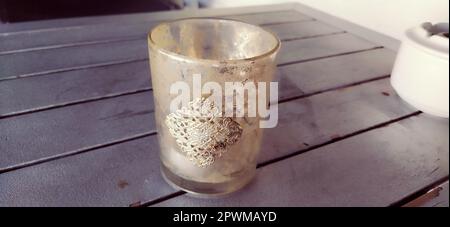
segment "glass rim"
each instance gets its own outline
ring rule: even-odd
[[[250,62],[269,56],[275,53],[279,50],[281,46],[281,42],[278,36],[273,32],[265,29],[260,26],[248,23],[238,20],[225,18],[205,17],[191,17],[185,18],[177,19],[160,23],[150,30],[147,36],[150,47],[155,49],[162,53],[170,56],[176,58],[186,61],[199,63],[203,62],[204,63],[215,64],[220,65],[225,63],[230,64],[234,64]],[[169,25],[172,23],[183,21],[187,21],[189,20],[200,20],[219,21],[223,21],[235,23],[239,23],[256,28],[268,34],[273,37],[276,43],[274,47],[263,53],[249,58],[231,59],[218,60],[218,59],[197,58],[188,56],[171,51],[159,46],[152,38],[152,33],[159,27],[163,25]]]

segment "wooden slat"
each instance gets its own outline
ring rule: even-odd
[[[370,43],[355,36],[350,34],[336,34],[338,35],[333,35],[309,39],[296,40],[288,42],[283,43],[279,54],[278,63],[282,65],[293,62],[299,61],[303,61],[314,58],[318,58],[351,52],[374,48],[378,46],[376,44]]]
[[[403,206],[406,207],[449,207],[449,181],[447,180],[446,182],[435,187],[426,192],[425,194],[421,195]]]
[[[116,140],[134,136],[143,133],[155,131],[155,127],[153,117],[153,97],[151,92],[147,92],[133,95],[129,95],[97,102],[88,103],[62,108],[25,115],[7,119],[0,120],[0,129],[1,133],[0,146],[0,150],[2,154],[0,161],[0,168],[34,160],[75,151],[81,149],[99,145]]]
[[[148,60],[112,65],[105,67],[97,67],[85,69],[69,71],[35,77],[24,78],[17,80],[8,80],[0,82],[0,117],[40,109],[77,102],[82,102],[88,100],[145,89],[151,86]]]
[[[176,18],[162,12],[161,17],[146,15],[102,17],[94,23],[108,23],[88,26],[88,18],[30,24],[17,25],[17,30],[1,27],[0,31],[13,31],[0,34],[0,80],[23,76],[31,76],[23,79],[0,81],[0,116],[10,116],[0,120],[0,205],[55,205],[118,205],[123,206],[156,199],[174,192],[160,177],[157,145],[153,120],[152,97],[150,88],[145,38],[147,20]],[[416,112],[397,97],[385,77],[391,71],[394,54],[350,34],[323,35],[342,32],[293,11],[281,12],[248,14],[236,17],[252,23],[264,24],[285,40],[296,39],[283,44],[280,56],[281,96],[286,102],[280,104],[280,122],[277,128],[266,131],[263,149],[258,162],[263,165],[255,182],[243,191],[228,199],[211,201],[201,201],[180,196],[161,205],[267,205],[313,206],[324,205],[362,205],[381,206],[388,205],[448,175],[448,120],[430,119],[423,115],[407,119],[395,124],[385,124]],[[179,13],[178,17],[209,15],[194,11]],[[14,114],[43,109],[49,110],[14,116]],[[35,41],[29,37],[43,36],[53,34]],[[41,29],[45,30],[19,31],[20,29]],[[1,52],[5,51],[22,49],[14,53]],[[102,63],[105,67],[92,67]],[[119,24],[128,26],[112,27]]]
[[[143,59],[142,61],[97,68],[90,68],[79,70],[72,70],[41,76],[41,78],[26,78],[25,81],[15,80],[0,82],[0,95],[5,98],[0,100],[0,117],[47,107],[61,105],[67,103],[133,91],[148,87],[146,80],[148,80],[148,63]],[[75,54],[82,59],[74,59],[79,62],[87,62],[90,58],[85,60],[81,55],[103,55],[104,52],[111,54],[110,49],[106,47],[114,44],[97,44],[99,45],[75,47],[69,48],[76,50],[70,54]],[[29,56],[37,58],[41,61],[46,58],[45,56],[42,57],[38,54],[47,54],[48,58],[52,58],[60,62],[53,62],[53,60],[48,60],[45,62],[64,64],[73,64],[73,62],[57,58],[54,54],[61,54],[66,48],[59,49],[16,54],[14,56],[18,55],[25,59]],[[315,22],[314,24],[307,25],[301,29],[305,35],[323,34],[331,31]],[[112,57],[128,57],[139,54],[133,52],[140,48],[132,47],[129,50],[124,43],[120,42],[119,47],[115,46],[111,49],[120,49],[121,55],[114,53]],[[24,70],[19,63],[9,59],[10,63],[15,65],[9,67],[10,71]],[[336,53],[334,49],[328,53],[318,49],[319,53],[310,52],[311,57]],[[290,27],[284,26],[277,31],[289,34],[286,30]],[[141,49],[146,45],[135,41],[129,44],[140,45]],[[41,63],[34,67],[52,67]],[[298,44],[297,48],[300,50],[307,47]],[[382,70],[390,69],[390,64],[387,64]],[[378,59],[375,54],[376,62],[383,62],[382,58]],[[309,38],[305,45],[309,45],[311,42]],[[144,57],[145,53],[142,53],[140,57]],[[3,57],[8,60],[6,57],[10,55],[4,55]],[[319,43],[323,42],[317,37]],[[109,55],[104,58],[112,58]],[[137,52],[144,52],[142,49]],[[280,25],[271,27],[275,28]],[[304,55],[303,59],[308,56]],[[293,23],[293,27],[297,26]],[[389,57],[386,59],[393,59]]]
[[[0,79],[20,77],[46,73],[53,71],[67,70],[89,64],[95,64],[104,63],[110,61],[115,61],[146,58],[148,54],[146,41],[141,40],[127,41],[63,48],[42,50],[38,51],[0,55],[1,68],[0,69]],[[283,64],[315,58],[373,48],[375,45],[349,34],[339,34],[309,39],[295,40],[283,43],[277,63]]]
[[[327,22],[327,24],[340,28],[349,32],[349,33],[356,34],[361,37],[371,41],[391,50],[397,51],[401,43],[401,41],[391,36],[377,32],[362,25],[354,23],[342,18],[335,16],[323,11],[312,8],[303,4],[297,3],[299,4],[294,4],[293,9],[294,9],[309,16],[321,21]],[[394,17],[393,20],[397,20]]]
[[[91,43],[95,41],[103,41],[125,39],[140,39],[145,40],[147,33],[158,23],[154,22],[149,22],[145,23],[138,23],[126,25],[106,24],[85,26],[81,27],[71,27],[59,30],[53,30],[30,33],[20,33],[4,35],[0,35],[0,54],[37,49],[50,46],[51,47],[55,47],[67,45],[79,45],[83,43]]]
[[[113,65],[106,67],[101,67],[70,71],[36,77],[25,78],[18,80],[8,80],[0,83],[0,106],[0,117],[36,110],[77,102],[136,91],[151,88],[148,62],[144,60],[130,63]],[[284,99],[352,83],[376,78],[390,73],[395,53],[384,49],[379,49],[365,52],[291,65],[279,67],[279,78],[283,79],[280,84],[281,88],[280,98]],[[346,76],[336,78],[336,74]],[[330,80],[330,76],[335,78]]]
[[[267,12],[282,11],[289,11],[293,10],[295,6],[291,3],[287,3],[285,4],[279,4],[267,6],[253,6],[234,8],[225,8],[207,9],[191,10],[193,9],[146,13],[138,13],[107,16],[97,16],[73,18],[69,18],[17,23],[9,24],[3,24],[0,28],[0,33],[15,33],[38,32],[42,30],[59,30],[60,28],[64,28],[76,26],[83,26],[95,24],[114,23],[127,23],[131,24],[136,22],[169,20],[190,17],[207,17],[233,15],[245,15],[258,14]]]
[[[2,205],[24,205],[28,204],[65,205],[93,204],[100,205],[126,205],[139,201],[146,201],[158,198],[174,191],[168,190],[157,172],[158,164],[158,148],[155,142],[148,143],[152,136],[74,156],[48,162],[0,174],[0,200]],[[87,104],[26,115],[0,121],[0,128],[8,130],[2,138],[1,148],[12,148],[11,152],[6,152],[7,159],[2,161],[2,166],[23,161],[27,158],[34,159],[59,152],[67,152],[71,149],[116,140],[120,131],[121,138],[127,136],[123,132],[135,134],[140,130],[150,130],[152,123],[150,114],[145,113],[149,108],[150,97],[143,95],[122,96],[120,101],[113,99],[95,102],[96,108]],[[267,131],[260,162],[265,162],[305,148],[333,140],[338,136],[370,127],[410,113],[414,111],[404,104],[391,90],[388,79],[350,88],[323,93],[315,96],[280,104],[280,121],[278,127]],[[134,187],[125,192],[116,185],[121,178]],[[146,164],[133,165],[128,156],[140,157],[137,162]],[[28,182],[26,187],[18,187],[19,182]],[[386,96],[381,93],[388,92],[393,95]],[[23,140],[19,138],[35,138],[32,140]],[[90,196],[85,193],[102,196]],[[344,134],[335,135],[336,131]],[[145,114],[137,115],[138,111]],[[129,106],[134,106],[131,112]],[[30,193],[32,187],[35,193]],[[63,193],[49,193],[58,191]]]
[[[296,11],[280,11],[278,12],[269,12],[262,14],[237,15],[227,16],[225,17],[227,18],[244,21],[251,23],[260,25],[264,25],[276,23],[281,23],[292,22],[310,20],[312,19]],[[276,20],[272,19],[276,17]]]
[[[282,40],[287,40],[305,38],[335,33],[342,32],[342,30],[334,27],[329,26],[323,23],[316,21],[301,21],[303,22],[298,22],[279,24],[263,26],[265,28],[269,30],[274,32]]]
[[[8,34],[17,33],[38,32],[44,30],[57,30],[63,27],[66,28],[70,26],[83,26],[95,24],[114,23],[118,22],[131,24],[144,21],[158,21],[189,17],[213,17],[237,14],[248,14],[263,13],[271,11],[295,11],[300,12],[305,15],[329,23],[329,24],[359,35],[373,42],[396,51],[400,43],[399,41],[385,35],[373,31],[369,29],[342,19],[317,10],[298,3],[284,3],[279,4],[260,6],[254,6],[234,8],[224,8],[208,9],[192,10],[170,11],[150,13],[144,13],[120,15],[108,16],[101,16],[63,19],[40,21],[0,25],[0,34],[10,33]]]
[[[83,154],[62,159],[4,174],[0,174],[0,206],[127,206],[134,202],[149,198],[155,198],[173,191],[160,177],[159,162],[156,137],[150,137],[133,141]]]
[[[185,195],[171,199],[159,205],[164,206],[387,206],[414,191],[443,177],[448,176],[448,145],[448,120],[429,118],[425,115],[404,120],[394,124],[335,143],[301,155],[264,167],[259,170],[256,178],[248,187],[232,196],[225,199],[205,200],[190,198]]]
[[[72,45],[80,45],[95,42],[104,42],[122,39],[140,39],[145,40],[148,32],[156,25],[161,22],[139,22],[130,23],[119,23],[97,24],[83,26],[67,27],[65,28],[24,33],[0,34],[0,54],[31,50],[41,49],[46,47],[51,48]],[[280,23],[284,21],[286,17],[290,17],[294,20],[299,21],[311,20],[295,11],[283,11],[276,13],[267,13],[244,15],[240,15],[239,19],[248,23],[259,24],[260,22],[273,23]],[[317,22],[304,29],[314,31],[329,30],[330,33],[338,30]],[[281,31],[283,35],[297,37],[295,34],[290,34],[288,30],[290,26],[287,29],[274,27]],[[263,22],[260,18],[264,18]]]
[[[338,33],[342,33],[343,31],[339,29],[331,27],[323,23],[316,21],[302,21],[304,22],[299,22],[283,24],[278,24],[267,26],[261,26],[264,28],[274,32],[278,37],[282,41],[289,41],[295,39],[304,39],[312,37],[331,35]]]
[[[431,199],[422,204],[421,203],[421,207],[449,207],[449,183],[447,180],[447,182],[441,185],[436,188],[431,192],[429,193],[435,193],[436,196],[431,198]]]
[[[134,59],[141,59],[147,57],[147,48],[146,39],[141,40],[127,41],[120,42],[104,43],[92,45],[69,47],[54,49],[47,49],[30,52],[21,52],[4,55],[0,55],[0,62],[2,62],[0,70],[0,79],[26,75],[45,71],[75,67],[88,64],[93,64],[111,61]],[[310,32],[307,32],[309,28],[305,28],[307,34],[323,34],[327,32],[327,29],[321,31],[320,28]]]
[[[143,127],[148,125],[141,125],[135,128],[120,122],[133,119],[120,118],[113,124],[123,126],[115,129],[119,133],[120,129],[128,128],[122,134],[115,134],[111,137],[102,137],[109,134],[99,134],[94,137],[90,137],[83,143],[71,139],[82,133],[78,130],[89,130],[90,127],[99,128],[107,127],[109,123],[102,121],[96,121],[105,117],[95,112],[99,110],[109,109],[102,115],[118,115],[129,112],[130,117],[135,112],[150,112],[144,116],[139,116],[138,121],[144,119],[152,121],[152,104],[151,95],[143,94],[125,96],[117,99],[110,99],[83,104],[0,120],[0,128],[11,138],[0,145],[6,150],[10,150],[9,159],[0,160],[0,168],[17,164],[35,159],[84,148],[95,145],[94,140],[101,144],[142,133],[154,131],[155,127]],[[344,86],[352,83],[359,77],[358,81],[362,81],[383,75],[391,70],[391,63],[383,60],[392,58],[393,54],[389,51],[376,50],[365,53],[332,58],[295,65],[280,67],[281,76],[280,97],[285,99],[314,92],[318,90]],[[24,86],[8,90],[9,84],[5,80],[5,87],[0,87],[6,90],[12,99],[2,99],[2,105],[12,108],[19,106],[38,104],[47,105],[64,100],[66,101],[94,96],[102,90],[98,88],[103,85],[102,91],[107,92],[120,92],[116,88],[133,90],[147,86],[148,76],[141,73],[140,67],[135,71],[125,72],[126,68],[100,68],[92,74],[92,78],[81,83],[76,81],[81,77],[86,76],[83,72],[72,71],[72,75],[58,78],[63,78],[64,83],[71,86],[57,88],[60,80],[55,83],[50,83],[51,77],[47,80],[42,80],[38,77],[32,78],[33,82],[27,83],[19,83]],[[43,143],[39,146],[31,146],[30,156],[23,154],[15,154],[15,151],[27,146],[27,142],[34,142],[20,139],[31,137],[28,133],[40,133],[44,131],[49,133],[44,135],[55,141],[59,140],[60,136],[70,138],[66,143],[58,143],[54,148],[52,144]],[[53,125],[41,124],[43,128],[36,131],[23,130],[38,121],[42,119],[53,119]],[[78,125],[74,113],[82,112],[92,117],[85,119],[91,122]],[[324,66],[332,66],[346,62],[338,70],[343,74],[335,74],[331,71],[323,71]],[[23,89],[25,96],[14,98],[14,90]],[[110,70],[114,70],[118,73],[125,73],[119,77],[109,77]],[[31,97],[36,93],[41,91],[52,91],[47,95]],[[65,132],[74,134],[58,134],[58,128],[70,129]],[[129,78],[135,78],[136,84],[130,82]],[[39,153],[38,150],[44,150],[50,153]],[[70,116],[74,118],[67,120],[64,116]],[[373,68],[369,65],[376,65],[381,67]],[[318,80],[327,83],[313,83]],[[131,104],[119,106],[122,102]],[[139,103],[136,109],[131,105]],[[306,89],[302,84],[311,85]],[[296,67],[304,71],[300,74]],[[110,80],[103,80],[103,78],[113,78]],[[373,70],[370,74],[368,70]],[[77,87],[82,84],[82,88]],[[43,155],[39,157],[33,155]],[[389,86],[386,91],[390,90]]]
[[[279,107],[279,121],[276,129],[269,129],[265,131],[266,145],[262,146],[261,154],[258,159],[260,163],[303,149],[307,149],[312,146],[341,138],[353,133],[415,112],[415,110],[404,104],[395,93],[390,86],[389,79],[384,79],[372,82],[358,86],[340,89],[320,95],[315,95],[307,98],[296,100],[281,104]]]
[[[395,57],[395,53],[386,49],[378,49],[341,56],[332,57],[314,61],[306,62],[278,67],[278,78],[281,79],[280,88],[280,98],[283,99],[295,97],[299,95],[310,94],[328,89],[377,78],[391,73]]]
[[[107,62],[131,59],[144,59],[148,56],[147,43],[142,40],[137,40],[135,41],[128,41],[82,46],[43,50],[30,52],[9,54],[7,55],[0,55],[0,79],[5,78],[11,78],[36,74],[54,71],[54,70],[69,69],[73,67],[79,67],[85,65],[103,63]]]

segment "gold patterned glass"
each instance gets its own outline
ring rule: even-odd
[[[192,18],[163,23],[154,28],[149,34],[148,39],[156,122],[158,133],[162,174],[168,183],[177,188],[202,197],[208,197],[226,194],[235,191],[248,183],[255,174],[257,158],[260,148],[263,131],[259,124],[260,116],[224,115],[225,105],[234,100],[235,93],[220,96],[221,102],[210,102],[211,93],[201,91],[197,99],[194,94],[195,90],[196,76],[200,76],[201,87],[206,86],[208,82],[213,82],[226,91],[226,82],[253,83],[272,81],[275,68],[275,57],[280,47],[280,41],[276,36],[260,27],[233,20],[202,18]],[[180,96],[171,92],[173,85],[180,82],[189,85],[188,103],[171,112],[171,103]],[[243,110],[235,106],[233,110],[247,112],[248,103],[246,101]],[[204,112],[209,113],[207,117],[199,114]],[[268,105],[268,97],[264,105]]]

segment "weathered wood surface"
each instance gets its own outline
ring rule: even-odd
[[[1,42],[0,43],[0,54],[5,54],[52,48],[58,48],[72,46],[77,46],[98,43],[112,42],[122,40],[129,40],[140,39],[145,42],[147,34],[151,29],[162,21],[134,21],[132,22],[119,22],[103,24],[95,24],[82,26],[66,27],[58,29],[52,29],[13,33],[0,33]],[[266,24],[270,27],[274,27],[274,25],[286,22],[294,22],[299,23],[305,21],[309,21],[312,19],[294,11],[283,11],[275,13],[269,13],[247,14],[236,16],[221,16],[224,18],[235,19],[255,24],[262,25]],[[306,28],[301,30],[307,34],[309,30],[320,30],[320,28],[324,28],[330,31],[336,30],[319,22],[312,21],[306,24]],[[277,29],[282,31],[280,38],[284,39],[283,27]],[[287,31],[287,37],[298,38]],[[296,28],[297,32],[301,29]]]
[[[125,206],[138,203],[149,204],[172,193],[178,195],[158,205],[230,205],[349,206],[384,206],[392,204],[425,187],[448,176],[448,120],[434,119],[418,112],[400,100],[390,86],[388,77],[396,54],[373,43],[305,15],[292,10],[291,4],[272,7],[244,8],[234,12],[227,9],[196,12],[174,12],[104,17],[71,19],[19,24],[15,27],[9,25],[0,29],[0,206],[16,205],[35,206],[107,206],[112,205]],[[278,70],[281,97],[279,126],[265,133],[264,145],[259,161],[261,167],[254,182],[241,192],[226,199],[207,201],[191,199],[169,187],[160,177],[158,152],[153,115],[153,105],[145,37],[147,27],[161,21],[189,16],[216,16],[239,19],[258,24],[278,34],[283,41]]]
[[[279,38],[284,41],[296,39],[300,39],[311,38],[323,35],[339,33],[343,33],[344,31],[340,29],[326,25],[326,24],[316,21],[301,21],[299,22],[295,22],[278,24],[263,26],[266,29],[276,33]]]
[[[95,99],[146,90],[150,90],[151,86],[150,75],[148,71],[149,66],[147,60],[143,60],[111,65],[107,67],[97,67],[26,78],[18,80],[7,80],[0,83],[0,106],[0,117],[49,108]],[[284,99],[318,91],[384,76],[390,73],[395,53],[385,49],[379,49],[342,56],[333,57],[320,60],[278,67],[278,72],[281,83],[280,98]],[[335,81],[329,79],[337,74],[347,76],[337,77]]]
[[[204,200],[191,198],[184,195],[167,201],[158,205],[165,206],[387,206],[408,195],[411,191],[418,190],[424,185],[429,184],[448,174],[448,120],[442,120],[432,119],[426,116],[418,116],[403,120],[388,126],[377,129],[273,164],[259,169],[256,179],[243,190],[228,198],[215,200]]]
[[[0,70],[0,79],[9,79],[47,74],[52,72],[65,71],[81,68],[86,65],[104,64],[109,62],[120,61],[139,60],[146,59],[148,54],[147,43],[143,40],[131,40],[129,41],[119,41],[79,46],[71,46],[62,48],[50,49],[45,49],[37,51],[11,53],[13,54],[0,55],[0,61],[2,64]],[[277,62],[280,64],[288,64],[294,62],[352,52],[376,48],[376,45],[356,37],[350,34],[335,34],[315,38],[295,40],[284,42],[280,51],[280,56]]]
[[[310,39],[294,40],[289,42],[285,42],[281,49],[277,62],[280,65],[290,64],[294,62],[300,62],[320,58],[349,53],[376,48],[379,46],[361,39],[351,34],[336,34],[334,35],[324,36]]]
[[[225,18],[228,18],[237,20],[246,21],[254,24],[263,25],[294,22],[300,21],[311,20],[311,18],[304,15],[296,11],[291,10],[293,11],[285,11],[271,12],[255,14],[247,14],[232,16],[225,16]],[[275,20],[272,18],[276,18]]]
[[[211,10],[209,9],[191,10],[169,11],[149,13],[139,13],[118,15],[106,16],[98,16],[74,18],[57,19],[34,22],[26,22],[10,24],[3,24],[0,28],[0,33],[9,33],[7,34],[19,33],[38,32],[48,30],[58,30],[62,28],[89,26],[95,24],[101,24],[118,23],[127,24],[139,22],[145,22],[170,20],[189,17],[222,17],[230,15],[245,15],[290,11],[294,10],[297,4],[288,3],[283,4],[271,5],[270,7],[264,6],[253,6],[234,8],[224,8]]]
[[[0,161],[0,169],[8,168],[38,159],[74,152],[94,146],[130,137],[137,134],[154,132],[152,98],[151,91],[142,93],[132,94],[111,99],[105,99],[94,102],[82,103],[65,107],[7,118],[0,121],[0,128],[4,129],[5,137],[0,145],[6,152],[6,157]],[[378,54],[374,53],[368,57],[366,52],[353,55],[347,55],[343,60],[339,57],[310,62],[299,67],[310,67],[301,73],[296,72],[294,65],[280,67],[280,76],[281,80],[280,98],[286,99],[333,88],[345,86],[357,82],[362,82],[385,75],[390,70],[391,62],[382,60],[393,56],[389,51],[376,50]],[[75,83],[74,86],[53,96],[57,99],[66,94],[95,94],[99,88],[94,88],[89,92],[80,92]],[[386,107],[387,112],[391,106],[384,104],[385,97],[381,92],[389,92],[394,94],[386,83],[373,98],[378,98],[381,107]],[[373,68],[374,72],[368,73],[369,67],[363,64],[351,65],[359,62],[356,58],[363,61],[367,58],[378,61],[379,67]],[[343,62],[347,62],[346,66],[339,69],[342,74],[335,74],[336,71],[323,71],[324,65],[332,66]],[[23,140],[22,138],[36,137],[38,135],[45,135],[45,140]],[[296,114],[295,108],[299,111],[305,111],[301,105],[295,105],[292,109]],[[83,124],[78,123],[81,116],[85,119]],[[326,84],[313,81],[328,81]],[[94,134],[86,138],[81,135]],[[25,98],[34,95],[32,91]],[[289,143],[296,142],[297,138],[292,141],[285,141]],[[48,141],[60,141],[57,143],[48,143]],[[105,76],[101,76],[98,81],[102,81]],[[66,77],[73,80],[78,77]],[[42,90],[53,92],[49,88]],[[334,100],[331,106],[339,102]],[[128,80],[121,79],[127,84]],[[305,112],[304,116],[312,113]],[[39,77],[25,79],[39,79]],[[142,79],[143,83],[149,79]],[[140,122],[149,122],[144,125]],[[393,117],[399,117],[395,113]],[[108,90],[108,86],[103,88]],[[29,130],[30,126],[34,130]]]
[[[134,141],[127,142],[129,149],[125,143],[116,145],[28,167],[6,172],[0,175],[2,186],[0,193],[1,200],[17,205],[22,201],[32,201],[37,204],[60,205],[78,205],[83,203],[93,205],[126,205],[139,201],[149,201],[175,191],[169,190],[161,192],[149,187],[164,184],[158,173],[155,177],[154,172],[158,172],[159,165],[157,144],[154,135]],[[396,95],[386,96],[381,92],[392,92],[388,84],[388,80],[384,79],[350,89],[332,91],[306,98],[280,104],[280,121],[278,127],[267,131],[260,159],[261,163],[331,141],[338,139],[348,134],[368,128],[387,121],[413,113],[414,111],[401,103]],[[23,157],[43,151],[48,156],[50,152],[56,152],[76,146],[86,146],[90,142],[113,141],[114,133],[133,130],[130,134],[139,134],[150,130],[150,126],[141,123],[146,122],[151,125],[151,113],[126,117],[123,110],[136,103],[127,104],[119,101],[114,114],[105,114],[99,113],[99,117],[83,115],[83,119],[92,119],[88,124],[84,124],[78,128],[57,131],[46,136],[49,140],[62,142],[51,144],[39,141],[30,145]],[[44,192],[53,192],[53,198],[46,197],[41,201],[17,185],[15,179],[32,184],[32,188],[40,188]],[[126,194],[119,185],[119,181],[124,181],[133,186]],[[90,135],[76,140],[79,144],[68,144],[74,140],[63,141],[64,138],[75,136]],[[141,157],[136,162],[145,163],[145,168],[141,165],[130,163],[129,156],[137,156]],[[52,184],[47,184],[64,168],[64,174],[72,177],[61,176]],[[110,120],[103,122],[98,119],[113,115],[119,116],[114,123]],[[107,154],[110,163],[96,161]],[[70,199],[67,194],[54,195],[58,190],[70,192]],[[7,141],[10,148],[17,142],[12,138]],[[90,195],[102,194],[104,197],[93,199]],[[29,121],[23,120],[14,123],[26,125]],[[36,130],[31,134],[42,133],[44,130]],[[145,103],[146,99],[135,98],[139,101]],[[111,109],[100,105],[98,109]],[[75,185],[85,185],[80,189]],[[59,124],[68,124],[74,127],[71,122]],[[86,198],[74,199],[85,195]],[[65,115],[48,113],[47,115]],[[47,119],[43,116],[37,116],[41,119]],[[42,179],[34,179],[39,175]],[[355,99],[361,99],[354,104]],[[62,125],[57,128],[67,128]],[[111,166],[117,166],[113,171]],[[107,194],[112,197],[106,199]],[[368,115],[372,118],[363,118]],[[128,97],[130,102],[134,99]],[[11,153],[13,157],[20,158]],[[26,199],[16,200],[21,197]],[[95,133],[88,131],[93,129]],[[342,97],[337,99],[333,97]]]
[[[433,184],[434,187],[424,192],[417,197],[412,200],[404,205],[402,206],[407,207],[449,207],[449,183],[448,178],[447,176],[447,180],[443,183],[436,186]],[[424,190],[420,190],[419,193],[420,193]]]
[[[133,59],[134,60],[147,58],[147,44],[141,40],[135,40],[131,41],[123,41],[111,43],[106,43],[69,47],[28,52],[22,52],[4,55],[0,55],[0,62],[2,62],[0,70],[0,79],[13,78],[45,74],[56,71],[64,71],[71,70],[88,65]]]
[[[144,89],[149,89],[150,86],[149,81],[148,64],[146,60],[133,60],[120,63],[103,65],[75,70],[70,70],[43,75],[39,78],[28,78],[24,81],[20,80],[11,80],[0,83],[0,95],[5,98],[0,101],[0,117],[4,116],[52,106],[65,104],[82,100],[96,98]],[[282,24],[271,26],[271,29],[285,37],[308,37],[320,35],[332,34],[336,29],[331,28],[318,22],[312,22],[310,23],[290,23],[286,26]],[[18,94],[17,90],[24,91]],[[143,38],[142,42],[147,42]],[[27,97],[17,97],[23,95]],[[41,94],[38,96],[33,94]]]

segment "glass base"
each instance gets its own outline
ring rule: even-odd
[[[161,172],[164,179],[167,183],[177,190],[181,190],[187,192],[189,196],[200,198],[218,198],[222,197],[227,196],[240,189],[247,185],[253,178],[256,172],[256,168],[252,166],[252,167],[242,173],[240,177],[223,183],[209,183],[199,182],[188,180],[179,176],[175,174],[162,164],[161,165]]]

